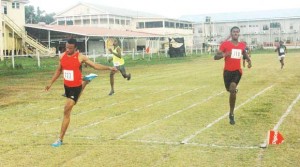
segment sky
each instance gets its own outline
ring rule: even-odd
[[[183,1],[175,0],[29,0],[29,3],[26,5],[32,5],[36,7],[40,6],[40,9],[46,11],[46,13],[53,13],[51,12],[59,13],[81,2],[91,3],[94,4],[114,7],[128,9],[135,11],[139,11],[151,13],[161,15],[170,18],[178,18],[183,15],[191,15],[204,14],[215,13],[232,12],[251,11],[264,10],[281,9],[300,8],[300,0],[286,0],[282,1],[272,0],[253,0],[249,1],[237,0],[181,0]]]

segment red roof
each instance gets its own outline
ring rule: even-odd
[[[150,33],[140,32],[128,30],[123,30],[111,29],[99,27],[91,27],[75,26],[71,26],[53,25],[49,25],[31,24],[26,24],[25,27],[47,30],[59,32],[69,33],[79,35],[85,36],[104,37],[152,37],[162,37],[162,36],[158,34],[154,34]]]

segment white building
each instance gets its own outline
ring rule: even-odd
[[[183,16],[182,18],[192,21],[198,21],[194,26],[194,44],[200,46],[204,44],[213,44],[217,45],[227,37],[230,33],[230,29],[234,26],[238,26],[241,30],[241,34],[240,41],[246,41],[248,45],[255,47],[263,47],[265,48],[272,47],[281,40],[290,48],[297,48],[300,43],[300,9],[290,9],[286,10],[278,10],[250,12],[230,13],[224,13],[207,15],[191,16]]]
[[[78,3],[78,4],[59,13],[54,17],[55,21],[50,25],[26,25],[27,31],[35,36],[39,36],[41,41],[48,43],[48,45],[53,45],[66,37],[66,33],[76,35],[77,38],[83,39],[82,43],[85,43],[85,52],[90,53],[95,50],[98,53],[103,53],[107,52],[107,48],[111,47],[110,38],[118,38],[121,42],[123,47],[123,51],[141,50],[150,47],[151,52],[155,53],[160,51],[165,52],[167,46],[168,38],[179,37],[184,37],[187,47],[192,47],[193,43],[193,26],[192,22],[188,21],[164,18],[166,17],[153,14],[128,10],[124,9],[85,3]],[[99,29],[98,33],[92,33],[92,29]],[[79,31],[75,30],[82,28],[86,28],[86,30]],[[63,31],[64,27],[68,31]],[[38,29],[41,31],[36,31]]]
[[[27,54],[33,50],[37,50],[43,53],[47,53],[47,54],[51,52],[49,49],[42,45],[34,39],[27,35],[24,27],[25,23],[25,9],[24,5],[29,2],[27,0],[1,0],[0,3],[1,5],[0,30],[2,34],[0,37],[0,58],[2,61],[5,57],[9,57],[13,55],[23,54]]]

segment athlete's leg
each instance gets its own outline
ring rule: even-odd
[[[62,141],[64,137],[65,134],[70,122],[70,114],[74,105],[75,105],[75,101],[69,98],[67,98],[66,103],[64,109],[64,114],[63,121],[61,127],[60,137],[59,137],[61,140]]]
[[[235,104],[236,100],[236,83],[232,82],[230,85],[229,91],[230,93],[229,104],[230,102],[230,114],[233,115],[234,113]]]
[[[281,65],[281,70],[283,68],[284,64],[284,57],[281,57],[280,61]]]
[[[119,67],[121,68],[119,69],[123,77],[123,78],[127,78],[127,80],[130,80],[131,78],[131,74],[129,73],[130,74],[126,74],[126,71],[124,66],[123,65]]]
[[[109,94],[109,95],[113,95],[114,93],[114,76],[116,72],[115,71],[111,71],[110,76],[110,80],[111,90]]]
[[[237,84],[233,82],[231,82],[229,89],[230,94],[229,99],[230,111],[229,116],[230,120],[230,124],[235,124],[234,117],[234,111],[236,99],[237,88],[236,90]]]
[[[89,84],[90,81],[83,81],[82,84],[82,88],[80,93],[78,97],[78,99],[79,99],[83,91],[87,84]]]
[[[70,121],[70,114],[74,105],[75,105],[79,97],[82,90],[82,86],[72,88],[68,87],[65,84],[65,88],[66,96],[68,97],[65,104],[64,109],[64,113],[63,122],[62,120],[60,135],[58,140],[51,145],[54,147],[58,147],[62,145],[62,142],[65,134],[69,125]]]
[[[81,92],[83,92],[83,91],[86,86],[86,85],[90,83],[90,81],[83,81],[82,84],[82,88]]]

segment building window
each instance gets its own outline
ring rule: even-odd
[[[109,24],[114,24],[114,19],[113,18],[109,18]]]
[[[108,22],[107,18],[100,18],[100,24],[107,24]]]
[[[163,26],[163,22],[161,21],[158,21],[154,22],[146,22],[145,25],[146,28],[162,28]]]
[[[81,25],[81,20],[75,20],[74,23],[74,25]]]
[[[274,23],[270,23],[270,28],[280,28],[281,26],[279,22],[272,22]]]
[[[175,26],[174,22],[165,21],[165,27],[168,28],[175,28]]]
[[[263,25],[263,30],[269,30],[269,26],[267,25]]]
[[[18,2],[12,2],[12,8],[15,8],[19,9],[20,7],[20,3]]]
[[[289,44],[293,42],[293,37],[287,37],[287,39],[286,43]]]
[[[67,20],[66,23],[66,25],[73,25],[73,23],[74,25],[73,20]]]
[[[92,19],[92,24],[98,24],[98,19]]]
[[[144,22],[138,22],[137,25],[137,29],[143,29],[144,27]]]
[[[58,25],[65,25],[65,21],[58,21]]]
[[[83,22],[84,25],[89,25],[90,24],[90,20],[88,19],[84,19]]]
[[[165,27],[168,28],[170,27],[170,22],[166,21],[165,22]]]
[[[257,38],[251,38],[251,44],[256,44],[257,42]]]
[[[170,25],[171,28],[175,28],[175,23],[173,22],[171,22]]]
[[[180,23],[180,28],[183,29],[184,29],[184,24],[182,23]]]
[[[170,22],[169,26],[170,24],[170,28],[175,28],[175,23],[174,22]]]
[[[120,24],[120,19],[115,19],[115,24]]]
[[[3,13],[6,14],[7,14],[7,6],[4,6],[3,9]]]
[[[125,20],[123,18],[121,21],[121,25],[125,25]]]

